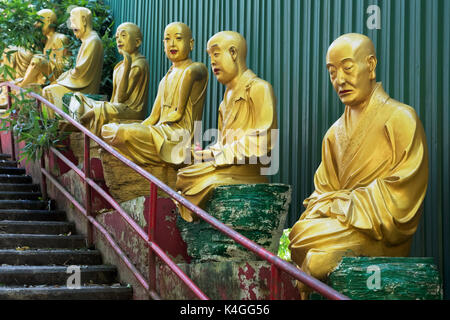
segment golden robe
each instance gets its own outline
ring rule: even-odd
[[[201,121],[204,101],[206,94],[207,83],[206,82],[201,94],[193,101],[190,96],[183,114],[180,118],[174,118],[175,112],[178,107],[180,98],[179,91],[184,74],[189,66],[180,70],[171,83],[167,81],[169,74],[175,69],[171,67],[166,75],[161,81],[158,89],[157,100],[161,103],[155,105],[150,116],[141,123],[125,124],[110,123],[103,126],[101,134],[103,139],[109,144],[116,148],[118,151],[129,159],[139,164],[162,166],[167,164],[172,165],[179,165],[184,161],[186,156],[184,151],[191,145],[194,129],[194,125],[195,121]],[[183,134],[188,136],[183,140]]]
[[[6,49],[3,55],[3,64],[7,65],[15,70],[15,78],[22,78],[25,74],[33,56],[33,53],[30,51],[20,47],[15,47],[11,46]],[[5,53],[9,51],[16,51],[9,55],[9,60],[7,53]],[[16,80],[14,79],[8,79],[11,80]],[[8,80],[7,78],[3,80]]]
[[[40,78],[35,82],[39,84],[43,84],[47,81],[46,77],[49,77],[52,82],[56,79],[62,74],[66,64],[67,63],[64,59],[65,51],[64,46],[68,44],[68,39],[65,35],[58,33],[54,33],[47,41],[42,54],[34,55],[27,70],[27,73],[31,72],[30,67],[35,68],[40,72]],[[27,78],[27,74],[25,74],[23,78]],[[49,59],[47,61],[47,55]]]
[[[277,127],[276,103],[272,87],[269,83],[257,77],[251,70],[247,70],[241,77],[230,100],[226,100],[228,89],[225,93],[225,97],[219,108],[217,143],[209,148],[214,156],[214,160],[191,165],[178,171],[176,187],[186,199],[198,206],[203,207],[215,187],[223,185],[267,183],[268,177],[261,175],[261,169],[265,166],[257,161],[251,162],[251,159],[256,160],[263,156],[269,155],[272,148],[271,134]],[[195,217],[191,211],[178,204],[181,217],[190,223]]]
[[[426,139],[423,127],[414,109],[390,98],[384,91],[381,84],[377,84],[369,103],[362,112],[361,118],[352,132],[349,127],[349,107],[346,107],[344,114],[329,130],[324,137],[322,149],[322,161],[314,177],[315,191],[304,203],[306,210],[293,228],[289,237],[291,242],[290,247],[293,260],[305,271],[317,278],[324,279],[345,255],[358,256],[408,256],[412,237],[416,230],[422,213],[422,204],[426,193],[428,178],[428,155]]]
[[[80,93],[75,93],[79,100],[85,113],[92,109],[94,110],[94,116],[86,126],[92,132],[100,137],[103,125],[120,119],[129,120],[144,120],[147,111],[149,76],[149,64],[144,56],[140,55],[132,62],[130,73],[137,75],[134,88],[127,88],[127,92],[130,92],[127,101],[120,103],[118,99],[118,90],[121,78],[123,77],[122,70],[123,60],[115,66],[113,76],[113,90],[110,102],[93,100]],[[129,85],[132,83],[129,80]]]
[[[97,94],[99,90],[101,80],[103,63],[103,43],[96,32],[92,31],[89,36],[83,41],[78,53],[76,64],[74,68],[64,73],[57,79],[57,83],[44,88],[43,95],[46,99],[60,108],[62,107],[62,98],[66,93],[75,92],[80,92],[88,94]]]

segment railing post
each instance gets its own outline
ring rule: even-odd
[[[91,192],[91,187],[87,181],[91,177],[90,168],[90,138],[84,133],[84,163],[85,185],[85,204],[86,214],[88,217],[92,216]],[[93,227],[88,218],[87,220],[87,237],[88,247],[92,247],[94,243],[93,234]]]
[[[11,146],[11,157],[12,161],[16,161],[15,143],[14,134],[13,132],[14,128],[10,128]],[[7,86],[7,99],[8,109],[11,109],[12,105],[11,91],[11,87],[9,86]],[[11,115],[12,117],[17,116],[15,115]]]
[[[154,183],[150,183],[150,207],[148,219],[148,236],[149,242],[154,242],[155,238],[156,213],[157,197],[157,187]],[[156,258],[155,254],[149,245],[149,287],[150,291],[156,292]]]
[[[47,187],[47,179],[45,175],[43,173],[42,169],[45,169],[45,157],[46,153],[44,152],[42,152],[42,153],[40,161],[41,172],[40,170],[41,176],[41,189],[42,197],[44,200],[48,200]],[[36,101],[37,109],[40,115],[42,115],[42,106],[41,101],[40,101],[36,99]]]
[[[271,264],[271,274],[270,293],[270,299],[273,300],[280,300],[280,293],[281,295],[280,288],[280,273],[277,267],[273,264]]]

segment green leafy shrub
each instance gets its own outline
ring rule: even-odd
[[[12,127],[14,135],[19,143],[23,141],[25,145],[20,151],[20,161],[26,160],[26,162],[39,160],[44,152],[46,152],[51,146],[56,146],[64,141],[68,137],[68,133],[59,131],[58,127],[61,117],[57,115],[53,118],[48,118],[45,107],[39,108],[35,99],[27,97],[26,92],[22,92],[18,95],[13,95],[12,104],[11,108],[6,111],[8,118],[2,118],[0,131],[9,131]]]
[[[54,11],[58,18],[56,26],[56,31],[67,35],[69,39],[68,49],[71,54],[65,71],[75,66],[76,59],[81,43],[74,35],[70,27],[69,17],[71,9],[78,6],[90,9],[93,16],[93,29],[97,31],[103,42],[104,48],[104,60],[100,93],[110,98],[113,84],[112,79],[114,66],[117,62],[115,39],[113,32],[114,22],[111,9],[100,0],[0,0],[0,53],[4,52],[6,48],[17,47],[25,48],[36,54],[42,53],[46,40],[41,31],[35,27],[36,22],[41,21],[37,13],[40,9],[50,9]],[[19,142],[24,142],[25,146],[21,151],[21,158],[34,161],[40,159],[41,155],[51,147],[57,145],[67,138],[67,134],[58,132],[58,123],[61,119],[58,115],[53,120],[37,108],[36,101],[27,97],[24,93],[17,95],[12,95],[13,104],[7,112],[11,115],[8,119],[2,118],[0,132],[14,128],[14,134]],[[0,76],[4,79],[15,79],[14,70],[5,65],[0,65]]]
[[[291,230],[292,229],[287,229],[283,231],[283,234],[280,239],[280,243],[278,251],[278,257],[289,262],[291,262],[291,254],[289,248],[290,241],[289,240],[289,234]]]

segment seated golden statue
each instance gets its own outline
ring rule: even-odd
[[[132,120],[143,120],[146,115],[147,109],[149,77],[149,65],[146,59],[139,51],[142,41],[142,35],[138,26],[132,23],[123,23],[118,28],[116,34],[116,42],[119,53],[125,58],[115,66],[113,76],[113,90],[110,102],[100,101],[96,101],[87,97],[81,93],[76,93],[72,99],[70,105],[70,110],[74,112],[74,117],[87,127],[90,131],[99,136],[103,125],[110,122],[121,119]]]
[[[76,37],[81,40],[82,44],[79,50],[75,67],[69,71],[65,72],[56,80],[56,84],[53,84],[44,88],[43,95],[46,99],[60,108],[62,108],[62,99],[65,94],[72,92],[80,92],[88,94],[97,94],[100,86],[103,63],[103,44],[97,33],[92,28],[92,14],[89,9],[81,7],[77,7],[71,10],[70,17],[71,27]],[[49,115],[53,114],[49,109]]]
[[[166,26],[164,34],[164,46],[166,55],[173,64],[160,83],[151,114],[147,119],[140,123],[122,124],[112,123],[104,125],[102,129],[102,138],[125,156],[138,164],[158,166],[171,165],[179,165],[185,160],[184,147],[190,147],[194,129],[194,123],[201,120],[208,78],[207,68],[204,64],[194,62],[188,57],[193,48],[194,42],[190,28],[183,23],[175,22]],[[187,139],[180,139],[186,136],[187,134]],[[179,147],[184,142],[185,146]]]
[[[38,24],[39,27],[42,27],[42,33],[47,39],[43,50],[43,54],[34,55],[23,77],[22,81],[18,83],[19,86],[24,87],[30,84],[45,84],[47,78],[50,82],[54,82],[62,73],[66,64],[65,57],[69,54],[65,47],[68,43],[68,37],[55,31],[55,25],[57,21],[57,16],[52,10],[44,9],[37,13],[43,18],[43,24]]]
[[[306,210],[294,226],[289,236],[292,258],[302,270],[323,281],[337,265],[343,256],[408,256],[412,237],[416,230],[422,213],[422,204],[427,190],[428,174],[428,155],[426,139],[423,127],[414,109],[391,98],[385,92],[381,84],[376,82],[376,70],[377,60],[373,43],[368,37],[360,34],[345,34],[334,41],[329,48],[326,59],[331,81],[340,99],[345,105],[345,112],[328,131],[323,139],[322,161],[314,177],[315,191],[304,203]],[[306,298],[308,289],[299,283],[301,294]]]
[[[272,87],[269,83],[257,77],[246,65],[247,46],[246,41],[239,33],[230,31],[216,33],[208,42],[207,51],[211,60],[211,67],[218,81],[226,86],[224,99],[219,108],[218,131],[217,143],[205,150],[195,150],[194,155],[195,159],[200,162],[179,170],[176,185],[184,197],[194,204],[203,207],[214,188],[223,185],[264,183],[268,182],[267,176],[261,174],[262,165],[259,158],[268,154],[272,149],[271,136],[272,130],[277,129],[276,103]],[[177,203],[181,216],[187,221],[191,222],[196,218],[192,212]]]
[[[15,70],[15,79],[10,79],[15,81],[18,85],[25,88],[30,85],[43,85],[47,80],[54,81],[62,72],[65,65],[65,61],[64,57],[68,55],[65,45],[68,43],[68,39],[65,35],[55,32],[55,25],[57,21],[56,15],[52,10],[46,9],[38,11],[38,15],[42,18],[42,23],[37,23],[36,27],[41,28],[43,34],[47,39],[43,50],[43,54],[38,54],[34,55],[31,51],[21,48],[17,48],[9,47],[3,55],[3,63]],[[6,95],[1,95],[2,104],[6,103]],[[7,52],[17,50],[8,56]]]

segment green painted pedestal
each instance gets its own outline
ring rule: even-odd
[[[291,187],[283,184],[257,184],[255,185],[240,185],[222,186],[215,189],[210,200],[207,205],[205,210],[220,221],[275,254],[277,253],[280,238],[283,230],[291,199]],[[188,255],[192,257],[194,262],[219,261],[250,261],[259,260],[256,256],[232,240],[203,221],[189,223],[178,217],[177,225],[188,248]]]
[[[440,300],[443,296],[442,284],[439,272],[432,258],[414,258],[386,257],[345,257],[334,271],[328,276],[328,284],[338,291],[352,299],[359,300]]]

